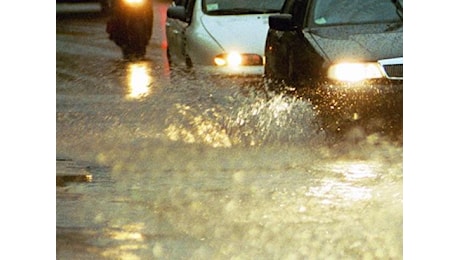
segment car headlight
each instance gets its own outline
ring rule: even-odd
[[[333,65],[329,67],[328,72],[328,78],[335,80],[349,82],[356,82],[369,79],[376,79],[385,77],[384,73],[382,72],[379,64],[375,62],[369,62],[365,63],[338,63]]]
[[[214,64],[218,66],[226,66],[233,67],[244,66],[248,66],[263,65],[263,60],[261,56],[256,54],[243,54],[236,52],[229,52],[231,53],[226,53],[217,55],[214,59]]]

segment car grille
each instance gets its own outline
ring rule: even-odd
[[[394,58],[379,60],[379,62],[383,69],[387,77],[388,78],[394,80],[403,80],[403,57],[396,57],[398,58]]]
[[[384,65],[383,67],[385,71],[385,72],[389,78],[403,78],[403,64],[397,64],[393,65]]]

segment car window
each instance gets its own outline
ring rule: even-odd
[[[372,23],[387,22],[400,21],[400,16],[398,15],[397,8],[392,0],[315,0],[311,8],[312,19],[310,21],[314,26],[318,26],[342,24],[349,24]]]
[[[284,0],[262,0],[258,1],[240,0],[203,0],[203,11],[208,14],[213,15],[230,15],[234,14],[269,13],[279,12],[283,6]]]

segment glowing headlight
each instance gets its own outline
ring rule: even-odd
[[[339,63],[331,66],[328,71],[328,78],[335,80],[350,82],[355,82],[370,79],[375,79],[384,77],[384,74],[382,72],[378,63]]]
[[[125,3],[135,5],[140,4],[144,2],[144,0],[123,0]]]
[[[229,66],[236,67],[242,65],[242,61],[243,61],[242,55],[236,52],[231,52],[227,54],[222,54],[215,57],[214,60],[215,64],[218,66],[223,66],[227,65]]]
[[[237,52],[231,52],[229,53],[222,54],[215,56],[214,61],[215,65],[220,66],[229,66],[231,67],[246,66],[263,65],[263,61],[262,57],[256,54],[241,54]]]

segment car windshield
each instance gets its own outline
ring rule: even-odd
[[[273,13],[279,12],[285,0],[261,0],[257,1],[245,0],[203,0],[203,11],[208,14],[213,15],[227,15],[250,14]]]
[[[315,26],[319,26],[343,24],[379,23],[384,22],[402,22],[402,18],[398,12],[397,6],[393,0],[315,0],[311,10],[312,14],[312,21]]]

